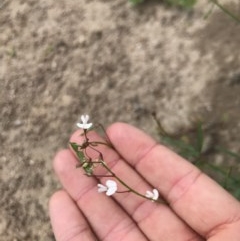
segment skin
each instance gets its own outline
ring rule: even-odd
[[[108,179],[114,179],[103,177],[99,178],[86,176],[81,168],[76,169],[77,160],[70,149],[60,151],[56,156],[53,163],[54,169],[63,187],[52,196],[49,203],[50,216],[54,234],[57,241],[90,241],[95,240],[108,241],[132,241],[136,240],[141,241],[149,240],[154,241],[198,241],[202,240],[215,241],[240,241],[240,206],[239,202],[215,182],[190,163],[167,148],[158,144],[150,137],[138,129],[129,125],[121,123],[115,123],[107,129],[107,133],[117,152],[103,145],[97,148],[103,153],[104,159],[115,173],[135,189],[144,194],[147,190],[158,189],[161,196],[168,204],[160,204],[149,201],[130,193],[116,193],[109,198],[103,193],[97,193],[97,183],[104,183]],[[80,129],[69,138],[71,142],[83,143]],[[101,139],[95,132],[88,132],[88,139],[96,141]],[[97,153],[91,150],[87,152],[92,158],[97,157]],[[106,174],[103,169],[96,174]],[[125,189],[119,185],[119,189]]]

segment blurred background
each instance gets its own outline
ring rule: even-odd
[[[106,127],[113,122],[122,121],[139,127],[157,139],[156,124],[149,113],[154,111],[165,129],[174,136],[184,135],[194,128],[196,120],[201,120],[205,129],[209,147],[216,143],[239,152],[240,114],[240,54],[239,50],[240,36],[240,24],[234,21],[216,7],[207,19],[203,19],[211,7],[207,1],[201,1],[190,10],[168,5],[161,1],[147,1],[143,4],[134,6],[126,0],[111,1],[103,0],[42,0],[1,0],[0,7],[0,147],[0,239],[5,241],[36,240],[43,241],[54,240],[48,216],[48,200],[52,193],[60,187],[52,170],[52,159],[57,151],[67,147],[69,137],[74,130],[81,114],[89,114],[94,122],[100,122]],[[213,161],[221,164],[225,158],[222,154],[210,153]],[[220,1],[230,9],[236,11],[238,1]]]

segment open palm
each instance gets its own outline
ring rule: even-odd
[[[87,177],[82,170],[75,168],[77,161],[71,150],[61,150],[54,159],[54,169],[64,189],[55,193],[51,198],[49,206],[50,210],[50,215],[54,233],[57,241],[90,241],[95,240],[108,241],[143,241],[148,240],[155,241],[198,241],[202,240],[215,241],[240,241],[240,203],[212,180],[193,165],[163,146],[158,144],[154,140],[138,129],[123,123],[116,123],[108,128],[107,133],[118,153],[107,147],[101,147],[104,159],[118,175],[135,189],[142,193],[153,188],[158,189],[163,198],[167,201],[169,205],[154,203],[141,198],[131,193],[117,193],[111,197],[97,193],[97,183],[105,182],[106,178],[96,179],[92,177]],[[82,143],[81,131],[76,131],[71,138],[72,142]],[[99,138],[96,133],[90,132],[90,138]]]

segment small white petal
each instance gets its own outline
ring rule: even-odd
[[[85,118],[84,115],[80,115],[82,116],[80,117],[83,124],[85,122]]]
[[[85,115],[85,121],[88,122],[89,120],[89,115]]]
[[[111,180],[107,180],[106,182],[106,186],[110,188],[111,187],[116,187],[117,185],[117,183],[115,181]]]
[[[89,115],[81,115],[81,119],[82,123],[77,123],[77,126],[82,129],[90,129],[88,128],[92,127],[93,124],[91,123],[87,123],[89,119]]]
[[[150,191],[146,191],[146,195],[144,195],[148,198],[152,198],[153,197],[153,193]]]
[[[109,189],[107,187],[101,184],[96,185],[98,186],[98,192],[101,193],[101,192],[105,192]]]
[[[159,196],[159,193],[157,189],[153,189],[152,193],[151,191],[146,191],[145,197],[146,196],[148,198],[152,199],[153,200],[157,200]]]
[[[92,123],[84,123],[86,124],[81,123],[77,123],[77,126],[82,129],[89,129],[92,125]]]
[[[82,129],[83,129],[84,126],[85,125],[81,123],[77,123],[77,126]]]
[[[159,193],[157,189],[153,189],[153,198],[152,196],[153,200],[157,200],[159,196]]]
[[[117,190],[117,183],[115,181],[111,180],[107,180],[106,182],[106,186],[101,184],[96,185],[98,186],[98,192],[106,192],[106,195],[109,196],[113,195]]]
[[[89,119],[89,115],[81,115],[81,119],[84,125],[85,124],[87,123]]]
[[[115,181],[111,180],[107,180],[106,183],[106,185],[108,189],[106,193],[107,196],[110,196],[114,194],[117,190],[117,183]]]
[[[106,193],[107,196],[111,196],[112,195],[117,191],[117,187],[111,187],[113,188],[109,188]]]

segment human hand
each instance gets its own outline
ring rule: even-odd
[[[97,183],[104,182],[105,178],[96,179],[85,175],[82,169],[76,169],[77,160],[71,150],[64,150],[58,153],[54,160],[54,169],[63,186],[64,190],[58,191],[51,197],[49,205],[52,226],[57,241],[90,241],[94,240],[127,241],[143,241],[147,240],[156,241],[198,241],[202,240],[215,241],[240,241],[240,206],[239,202],[212,180],[193,165],[165,147],[156,143],[154,140],[138,129],[123,123],[117,123],[108,128],[107,133],[118,153],[105,146],[100,147],[105,160],[119,176],[137,190],[144,192],[152,187],[158,189],[163,198],[167,201],[168,205],[151,202],[129,193],[116,193],[111,198],[97,192]],[[75,132],[71,138],[72,142],[82,143],[81,130]],[[89,132],[89,138],[94,140],[98,138],[96,133]]]

